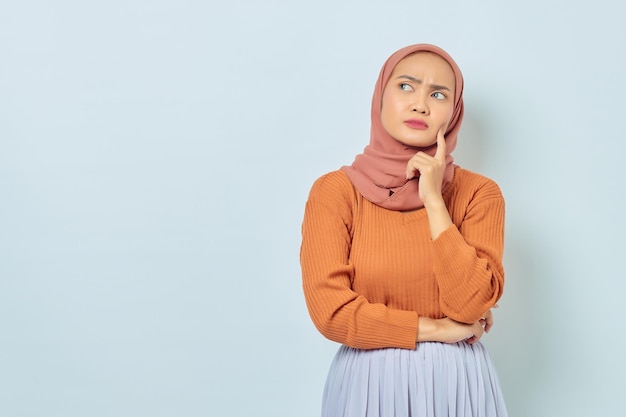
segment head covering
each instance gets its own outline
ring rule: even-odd
[[[390,56],[381,69],[375,88],[372,100],[370,142],[365,148],[362,154],[357,155],[351,166],[345,166],[341,168],[348,176],[359,192],[368,200],[387,209],[404,211],[424,207],[418,192],[418,179],[406,180],[406,168],[408,161],[420,150],[434,157],[436,150],[436,144],[423,148],[408,146],[394,139],[382,126],[381,115],[381,107],[383,92],[395,67],[402,59],[416,52],[429,52],[434,53],[447,61],[453,70],[456,79],[453,115],[444,135],[446,139],[446,167],[442,186],[443,190],[453,180],[454,166],[451,153],[456,146],[457,138],[464,112],[462,95],[463,89],[463,79],[459,68],[451,56],[439,47],[428,44],[417,44],[402,48]]]

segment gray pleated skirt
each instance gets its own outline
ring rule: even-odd
[[[337,353],[330,368],[323,396],[322,417],[506,417],[507,413],[493,364],[484,346],[479,342],[472,345],[463,342],[452,344],[430,342],[418,343],[415,350],[390,348],[369,350],[362,350],[342,346]]]

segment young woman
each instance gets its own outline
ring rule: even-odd
[[[351,165],[321,176],[313,185],[306,206],[302,230],[301,261],[304,293],[309,313],[316,327],[327,338],[342,344],[331,366],[324,391],[322,416],[330,417],[379,417],[507,416],[506,410],[492,362],[479,338],[493,326],[491,310],[502,295],[504,279],[502,263],[504,231],[504,201],[499,188],[492,180],[454,165],[452,156],[463,117],[463,79],[457,64],[445,51],[433,45],[419,44],[403,48],[392,55],[383,66],[374,91],[371,114],[371,135],[369,144]]]

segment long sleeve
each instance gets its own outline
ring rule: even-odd
[[[352,233],[354,214],[358,204],[357,194],[343,173],[331,173],[321,178],[313,185],[306,205],[302,231],[302,242],[300,256],[302,270],[303,288],[308,310],[313,322],[319,331],[329,339],[353,347],[365,349],[386,347],[415,348],[418,323],[417,312],[392,309],[381,303],[371,303],[363,296],[353,291],[351,284],[354,274],[354,268],[349,259],[352,240]]]
[[[457,167],[453,182],[443,195],[453,224],[434,240],[430,239],[428,217],[425,209],[404,213],[379,207],[365,199],[354,187],[347,176],[341,171],[334,171],[317,180],[311,190],[305,209],[300,256],[304,294],[309,313],[317,329],[328,339],[353,347],[365,349],[389,347],[415,348],[420,316],[439,319],[447,316],[460,322],[474,323],[497,302],[503,292],[504,274],[502,265],[504,230],[504,201],[496,183],[487,178]]]
[[[447,316],[460,322],[473,323],[480,319],[498,300],[502,296],[504,281],[504,272],[502,264],[504,236],[504,200],[497,185],[490,180],[474,174],[465,185],[473,192],[468,193],[463,190],[463,197],[451,199],[449,210],[453,215],[453,225],[441,234],[433,243],[434,260],[433,267],[439,290],[439,302],[442,312]]]

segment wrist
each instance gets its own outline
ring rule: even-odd
[[[424,207],[428,210],[445,210],[447,213],[447,208],[441,194],[436,194],[431,197],[429,197],[423,200],[424,204]]]
[[[431,239],[434,240],[444,231],[452,225],[452,220],[442,197],[440,195],[439,197],[424,201],[424,206],[428,216],[429,224],[431,235]]]
[[[420,316],[418,320],[417,342],[425,342],[438,341],[437,339],[440,329],[440,325],[439,320]]]

